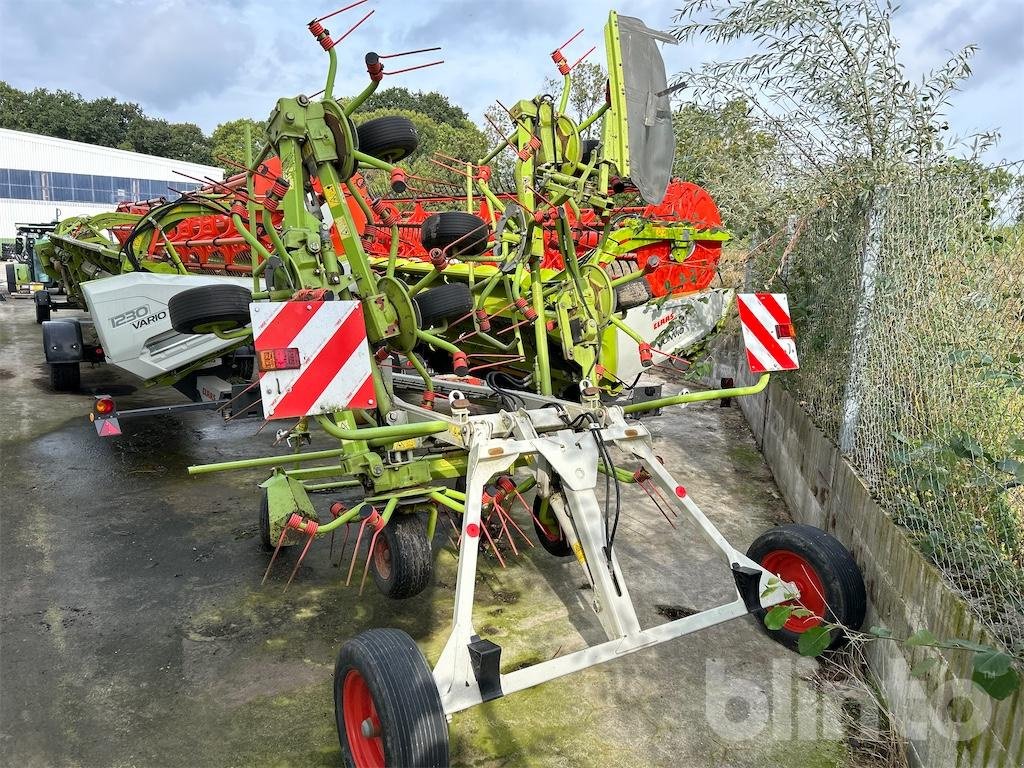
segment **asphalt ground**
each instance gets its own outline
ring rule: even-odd
[[[314,546],[287,593],[283,588],[296,556],[290,551],[263,587],[259,585],[269,558],[257,545],[258,484],[266,473],[250,471],[189,478],[187,465],[272,453],[273,430],[200,412],[127,422],[121,439],[99,439],[86,417],[98,392],[116,394],[120,408],[185,401],[171,390],[147,390],[110,366],[83,369],[81,392],[61,395],[50,390],[30,300],[0,301],[0,764],[7,766],[338,766],[341,762],[332,708],[332,669],[340,643],[366,627],[395,626],[410,632],[433,663],[450,629],[456,562],[447,527],[437,529],[434,584],[416,599],[390,602],[369,586],[361,598],[330,559],[326,543]],[[838,715],[843,693],[822,679],[817,662],[801,658],[768,639],[748,616],[455,715],[451,728],[453,766],[838,766],[856,763]],[[647,420],[667,466],[733,544],[743,550],[762,531],[789,518],[739,410],[706,402]],[[474,624],[482,635],[502,645],[505,671],[604,640],[580,567],[534,547],[502,567],[486,553],[478,573]],[[644,627],[731,600],[734,588],[726,565],[683,520],[673,529],[639,490],[627,489],[616,546]],[[331,495],[315,497],[325,519]]]

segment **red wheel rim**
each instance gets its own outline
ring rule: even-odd
[[[785,629],[797,633],[802,633],[820,624],[825,614],[826,603],[822,581],[809,561],[798,554],[787,550],[776,550],[765,554],[761,561],[763,567],[783,580],[794,584],[800,592],[800,599],[787,601],[781,604],[802,607],[812,612],[813,616],[806,617],[792,616],[783,625]]]
[[[380,577],[386,580],[390,578],[392,565],[392,554],[386,538],[381,537],[376,544],[374,552],[374,567]]]
[[[344,682],[342,701],[344,723],[349,749],[355,765],[361,768],[385,768],[385,762],[380,720],[369,689],[363,677],[358,671],[352,669],[347,672]],[[368,721],[370,736],[364,735],[363,723]]]

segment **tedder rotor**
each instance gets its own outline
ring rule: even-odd
[[[651,433],[635,415],[696,401],[753,394],[765,389],[770,371],[796,367],[794,334],[784,296],[751,293],[737,297],[752,369],[762,375],[754,387],[680,394],[626,405],[615,398],[630,387],[622,368],[624,338],[644,368],[657,352],[624,318],[630,302],[651,303],[653,290],[625,300],[621,288],[640,284],[665,263],[685,267],[696,252],[729,237],[720,227],[661,218],[656,211],[669,183],[675,143],[666,79],[658,45],[673,39],[612,11],[603,32],[609,77],[605,103],[578,125],[565,113],[573,71],[560,48],[551,55],[564,80],[561,98],[542,96],[517,102],[508,110],[514,128],[488,155],[466,165],[466,210],[433,212],[422,221],[420,236],[427,258],[400,256],[398,222],[383,200],[356,188],[356,173],[383,174],[394,193],[405,192],[410,174],[398,163],[416,148],[415,128],[400,116],[355,126],[353,115],[389,72],[391,56],[368,52],[364,58],[370,82],[359,95],[344,101],[335,97],[336,41],[318,18],[307,26],[329,58],[326,85],[319,99],[302,95],[279,99],[269,118],[264,152],[251,164],[248,185],[268,157],[280,162],[256,214],[251,200],[235,200],[229,211],[234,230],[252,250],[252,287],[214,283],[183,291],[170,300],[171,323],[183,332],[250,341],[255,348],[264,413],[270,420],[290,420],[278,435],[294,452],[189,468],[193,475],[259,466],[271,469],[260,508],[260,536],[274,563],[283,546],[301,546],[293,577],[314,540],[343,531],[356,537],[348,579],[372,580],[388,598],[414,597],[429,584],[435,527],[441,513],[461,517],[457,584],[452,631],[433,669],[408,635],[395,629],[369,629],[344,644],[336,661],[334,696],[338,732],[346,765],[447,766],[449,718],[460,710],[707,627],[794,600],[802,606],[774,635],[787,644],[821,622],[857,628],[864,615],[864,585],[850,554],[826,533],[804,526],[782,526],[762,536],[745,555],[731,546],[653,452]],[[546,551],[577,559],[595,596],[592,606],[609,639],[590,648],[503,673],[500,646],[475,631],[472,612],[479,549],[499,536],[525,536],[515,516],[532,525]],[[732,601],[655,627],[641,627],[616,552],[622,483],[637,484],[694,525],[727,563],[736,583]],[[490,163],[504,150],[514,153],[514,190],[500,195],[490,188]],[[308,492],[357,488],[357,503],[333,502],[327,521],[318,516]],[[391,234],[387,254],[366,252],[355,212]],[[335,448],[305,451],[313,424],[338,442]],[[615,195],[628,185],[639,192],[647,206],[623,210]],[[663,258],[642,256],[644,243],[668,242]],[[593,125],[600,136],[597,147],[585,147],[580,132]],[[486,219],[472,213],[474,196],[487,202]],[[581,248],[580,222],[589,222],[589,240]],[[361,577],[355,571],[360,548],[367,550]]]

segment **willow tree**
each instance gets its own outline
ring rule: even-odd
[[[900,46],[892,31],[893,4],[874,0],[687,0],[677,12],[672,32],[679,41],[701,40],[715,44],[755,45],[755,52],[733,59],[711,61],[696,70],[676,76],[696,103],[707,108],[737,100],[745,101],[762,127],[776,136],[787,157],[789,171],[815,178],[817,190],[843,194],[852,189],[869,190],[896,169],[933,163],[965,140],[949,138],[945,114],[953,94],[968,76],[975,45],[967,45],[915,82],[909,78],[899,57]],[[978,155],[997,138],[993,133],[973,136],[968,152]]]

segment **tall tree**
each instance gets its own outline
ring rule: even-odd
[[[423,91],[412,92],[403,87],[391,87],[376,92],[369,97],[359,109],[363,112],[376,112],[409,110],[429,116],[435,123],[445,123],[457,128],[466,126],[469,122],[468,114],[460,107],[449,100],[447,96],[434,91],[424,93]]]
[[[606,101],[607,72],[600,64],[586,61],[582,61],[573,68],[570,75],[571,82],[568,103],[569,117],[579,123],[594,113]],[[545,90],[553,94],[558,98],[562,91],[564,80],[547,77],[545,81]],[[595,126],[590,126],[584,133],[584,138],[597,138]]]
[[[208,165],[214,165],[210,139],[204,134],[199,126],[193,123],[169,123],[170,132],[165,156],[184,160],[190,162]]]
[[[899,44],[890,30],[895,7],[887,0],[685,0],[677,15],[673,34],[681,41],[700,39],[716,44],[739,42],[758,44],[758,52],[733,60],[717,60],[679,76],[696,102],[710,109],[737,98],[749,103],[758,122],[777,137],[788,158],[790,169],[834,190],[849,189],[853,179],[866,189],[894,168],[909,161],[928,164],[946,153],[950,142],[943,137],[948,125],[943,116],[953,92],[970,73],[969,63],[976,47],[967,45],[918,82],[909,80],[898,57]],[[985,133],[975,145],[975,154],[995,137]]]
[[[83,124],[76,140],[99,145],[109,144],[115,146],[126,143],[129,126],[145,119],[139,104],[120,102],[112,98],[99,98],[82,104]]]
[[[265,136],[266,122],[249,118],[241,118],[219,124],[211,135],[212,154],[215,163],[222,166],[231,174],[238,169],[231,164],[223,162],[220,158],[227,158],[239,164],[246,165],[246,128],[249,132],[250,148],[252,156],[256,158],[266,141]]]
[[[485,119],[484,134],[489,150],[498,145],[504,145],[491,162],[492,174],[491,186],[496,189],[505,190],[512,189],[514,185],[514,175],[515,159],[512,150],[505,145],[505,139],[510,136],[513,128],[512,122],[506,111],[493,103],[485,111]]]
[[[751,116],[749,104],[741,100],[733,100],[713,110],[690,104],[681,105],[675,110],[673,121],[676,137],[676,150],[673,174],[685,180],[696,183],[708,190],[720,208],[726,227],[739,236],[758,229],[771,230],[781,223],[769,217],[788,209],[780,199],[787,193],[775,175],[779,159],[778,142],[772,134],[762,130]]]
[[[191,123],[174,123],[147,117],[138,104],[121,102],[111,98],[103,98],[87,101],[77,93],[36,89],[26,93],[4,82],[0,82],[0,127],[104,146],[120,148],[184,161],[208,164],[210,160],[210,142],[198,126]]]

